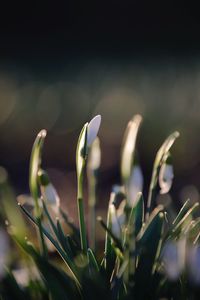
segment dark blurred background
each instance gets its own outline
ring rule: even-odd
[[[76,181],[75,170],[75,149],[79,132],[83,124],[96,114],[102,114],[102,126],[99,134],[102,147],[102,163],[99,188],[99,202],[103,201],[106,205],[111,184],[120,182],[119,169],[120,146],[124,130],[129,119],[136,113],[143,114],[144,120],[138,142],[139,157],[145,178],[145,187],[148,185],[155,153],[166,136],[174,130],[180,130],[181,136],[173,149],[173,158],[176,174],[173,190],[176,201],[180,201],[189,196],[195,200],[199,200],[200,182],[200,41],[199,35],[200,29],[199,10],[191,2],[187,4],[168,1],[163,1],[158,4],[150,1],[146,4],[141,1],[94,1],[92,4],[86,1],[79,2],[75,1],[31,2],[24,3],[7,1],[1,4],[0,11],[0,164],[6,168],[17,194],[28,193],[28,162],[33,141],[38,131],[44,127],[49,131],[44,150],[44,165],[48,170],[64,203],[69,206],[75,196]]]

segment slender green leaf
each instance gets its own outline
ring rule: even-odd
[[[86,254],[87,250],[87,245],[86,228],[84,215],[83,194],[83,183],[84,171],[86,163],[87,153],[87,133],[88,123],[86,123],[83,128],[79,136],[76,152],[76,159],[77,179],[77,201],[78,211],[79,223],[80,231],[81,247],[84,253]]]
[[[63,251],[61,247],[60,247],[58,243],[49,233],[43,226],[41,228],[43,232],[43,233],[50,241],[52,243],[59,254],[68,267],[71,273],[73,278],[74,278],[78,285],[80,286],[80,282],[79,284],[77,269],[73,262],[70,258],[67,253]],[[22,205],[19,205],[22,210],[35,225],[38,226],[37,220],[32,216],[29,213]]]
[[[197,210],[198,207],[199,209],[199,203],[195,203],[186,213],[178,223],[177,225],[173,227],[172,231],[173,235],[176,234],[180,233],[181,230],[183,226],[187,221],[188,223],[188,220],[191,220],[193,212]]]
[[[39,189],[38,184],[38,172],[40,168],[41,164],[41,160],[42,150],[45,138],[47,133],[46,130],[41,130],[38,134],[33,145],[31,155],[30,162],[29,181],[30,190],[33,197],[36,202],[36,206],[38,210]]]
[[[172,226],[176,226],[181,220],[190,207],[190,200],[188,199],[181,208],[179,212],[174,220],[172,224],[174,225]]]
[[[131,173],[132,170],[134,157],[136,140],[138,131],[139,128],[142,120],[142,117],[139,115],[135,115],[131,121],[129,122],[125,132],[123,145],[121,157],[121,172],[122,178],[125,184],[129,180]]]
[[[87,253],[87,254],[90,267],[91,268],[95,270],[97,272],[99,272],[99,268],[98,263],[93,252],[89,247]]]
[[[29,170],[29,185],[31,194],[34,199],[35,203],[35,215],[38,221],[38,234],[40,243],[41,251],[45,257],[47,254],[46,247],[41,227],[41,210],[39,204],[39,195],[38,176],[38,172],[40,168],[41,164],[41,159],[43,144],[47,133],[46,130],[41,130],[38,134],[33,145],[31,154]]]

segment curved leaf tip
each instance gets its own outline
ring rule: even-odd
[[[38,134],[38,137],[45,138],[47,134],[47,130],[46,129],[42,129]]]
[[[140,115],[135,115],[129,122],[126,129],[124,136],[124,140],[123,145],[121,159],[121,174],[124,181],[125,182],[127,182],[130,177],[134,159],[136,141],[139,128],[142,121],[142,116]]]
[[[101,115],[97,115],[89,122],[88,126],[87,139],[87,145],[88,147],[91,146],[91,145],[94,141],[97,136],[101,123]]]

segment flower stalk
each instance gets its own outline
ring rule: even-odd
[[[84,254],[86,255],[87,253],[87,239],[86,226],[84,214],[83,191],[83,187],[84,173],[85,171],[89,148],[92,144],[97,136],[101,121],[101,116],[99,115],[93,118],[90,122],[91,123],[86,123],[83,127],[78,140],[76,152],[76,158],[77,180],[77,198],[78,214],[80,230],[81,247]]]
[[[88,162],[87,167],[88,187],[88,193],[89,199],[88,197],[89,215],[89,242],[90,246],[94,251],[95,249],[96,233],[96,211],[95,213],[96,207],[96,200],[97,178],[99,167],[100,167],[101,157],[100,144],[98,136],[94,141],[89,152]]]

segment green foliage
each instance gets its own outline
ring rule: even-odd
[[[0,290],[2,299],[72,299],[117,299],[121,300],[136,299],[198,299],[199,285],[193,284],[187,269],[187,257],[179,246],[179,241],[185,240],[186,250],[199,245],[200,236],[200,220],[195,214],[198,207],[197,203],[192,205],[187,200],[171,224],[167,217],[168,213],[164,207],[156,204],[155,199],[159,192],[159,173],[161,168],[166,162],[169,156],[169,151],[179,134],[175,132],[168,137],[162,145],[157,154],[154,163],[148,198],[144,199],[142,191],[136,195],[135,199],[130,199],[130,178],[135,162],[134,158],[137,135],[141,120],[141,116],[136,116],[130,121],[125,134],[122,151],[121,170],[123,185],[119,188],[114,188],[110,197],[106,223],[101,217],[97,218],[105,231],[105,243],[104,252],[100,255],[97,249],[98,240],[93,240],[96,236],[94,232],[95,228],[89,228],[90,239],[88,240],[84,215],[83,182],[88,157],[93,150],[88,141],[95,140],[100,122],[100,117],[84,125],[78,141],[76,156],[77,176],[78,187],[77,194],[77,200],[80,228],[76,228],[67,215],[60,206],[58,216],[52,213],[48,198],[44,199],[41,193],[41,187],[48,186],[52,198],[55,194],[49,178],[44,183],[40,174],[47,174],[41,171],[41,158],[43,142],[46,135],[46,131],[41,131],[36,138],[32,151],[30,165],[30,190],[34,200],[35,211],[32,215],[23,204],[18,204],[22,211],[34,225],[39,232],[38,237],[41,247],[41,251],[27,239],[23,239],[13,230],[8,231],[19,246],[29,257],[38,270],[39,278],[30,280],[28,284],[20,286],[11,271],[6,273],[1,281]],[[88,170],[89,184],[89,200],[92,204],[91,215],[91,220],[94,220],[95,213],[97,176],[95,163]],[[47,240],[52,244],[57,252],[59,260],[52,259],[48,252]],[[170,260],[174,260],[174,252],[178,260],[182,256],[183,266],[179,264],[172,272],[170,268]],[[99,141],[95,145],[99,158]],[[70,234],[65,230],[64,224],[70,229]]]

